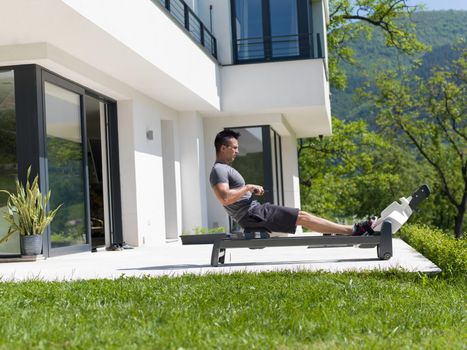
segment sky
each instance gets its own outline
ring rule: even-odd
[[[411,5],[421,4],[425,4],[427,10],[447,10],[451,9],[458,10],[467,10],[467,0],[408,0],[408,4]]]

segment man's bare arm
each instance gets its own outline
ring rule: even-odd
[[[219,202],[224,206],[226,206],[234,203],[241,199],[247,192],[252,192],[258,195],[263,195],[264,191],[263,187],[258,185],[248,184],[244,186],[239,188],[231,189],[227,183],[218,183],[212,187]]]

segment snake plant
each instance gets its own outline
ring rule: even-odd
[[[20,183],[19,179],[16,179],[16,194],[5,190],[0,191],[8,195],[7,208],[4,218],[10,226],[5,236],[0,239],[0,243],[8,240],[13,234],[18,233],[21,235],[38,235],[42,234],[53,219],[61,205],[52,211],[47,211],[47,207],[51,194],[50,190],[45,196],[40,192],[38,176],[37,175],[31,183],[29,182],[31,167],[29,167],[27,173],[27,180],[25,186]]]

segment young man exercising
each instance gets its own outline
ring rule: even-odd
[[[352,225],[341,225],[313,215],[295,208],[274,205],[270,203],[262,204],[252,198],[252,193],[258,196],[265,194],[262,186],[254,184],[246,184],[242,175],[231,166],[239,152],[239,144],[238,139],[240,134],[232,130],[224,130],[216,135],[215,141],[216,155],[216,161],[210,173],[210,182],[216,196],[227,212],[242,228],[262,228],[272,232],[295,233],[296,227],[300,225],[312,231],[324,233],[330,233],[359,236],[373,234],[372,219]]]

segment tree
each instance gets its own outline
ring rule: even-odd
[[[419,174],[425,174],[426,170],[423,165],[417,164],[411,154],[407,155],[404,150],[374,132],[369,131],[364,121],[352,122],[344,122],[333,118],[334,135],[330,137],[321,139],[313,138],[302,140],[298,147],[301,187],[302,208],[318,215],[332,219],[342,221],[349,219],[361,218],[374,214],[378,215],[382,209],[395,199],[412,193],[425,180],[420,178]],[[429,212],[425,212],[419,218],[424,222],[429,216]]]
[[[363,34],[370,38],[374,28],[378,28],[384,33],[385,45],[396,48],[402,52],[409,54],[428,49],[427,47],[417,40],[414,29],[414,24],[410,22],[410,15],[420,7],[414,6],[409,6],[407,0],[330,0],[330,23],[328,27],[329,68],[331,85],[340,89],[346,87],[346,76],[341,64],[343,60],[350,63],[354,63],[353,52],[348,43],[354,38]]]
[[[458,239],[463,236],[467,196],[467,50],[464,46],[460,53],[460,57],[449,67],[439,67],[434,70],[430,78],[426,81],[415,75],[409,70],[403,69],[399,72],[387,72],[380,74],[376,81],[376,92],[369,92],[367,96],[375,103],[378,123],[383,131],[402,143],[408,142],[410,146],[408,150],[416,151],[419,158],[427,162],[434,171],[438,180],[442,193],[455,211],[454,233]]]

